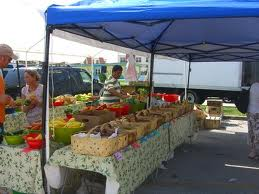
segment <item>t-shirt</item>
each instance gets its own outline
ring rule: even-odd
[[[100,97],[101,102],[105,103],[109,103],[120,102],[120,98],[116,96],[114,96],[108,91],[111,89],[115,89],[119,94],[121,90],[121,87],[117,79],[116,79],[111,76],[110,78],[105,81],[104,86],[103,95],[102,93],[101,99]]]
[[[30,124],[36,121],[38,121],[42,120],[42,107],[39,107],[37,106],[27,112],[27,120]],[[22,96],[23,94],[26,98],[27,97],[33,93],[37,98],[38,101],[42,102],[43,96],[43,85],[41,84],[39,84],[35,91],[31,92],[29,92],[29,87],[27,84],[26,86],[22,88]]]
[[[5,84],[4,79],[2,75],[2,71],[0,71],[1,72],[0,75],[0,95],[5,95]],[[3,123],[5,120],[5,104],[0,104],[0,123]]]
[[[257,83],[252,84],[252,85],[250,89],[249,103],[248,110],[249,113],[259,113],[259,83],[255,82]]]

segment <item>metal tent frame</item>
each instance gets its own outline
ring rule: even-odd
[[[153,87],[153,77],[154,59],[155,55],[161,55],[181,59],[189,62],[188,80],[187,89],[189,85],[191,62],[232,61],[259,61],[259,24],[259,6],[258,2],[251,0],[188,0],[184,1],[168,0],[150,0],[148,4],[141,4],[142,1],[132,0],[131,5],[121,5],[119,0],[113,8],[110,4],[106,7],[90,6],[86,0],[70,6],[63,6],[53,5],[48,8],[46,12],[47,25],[46,27],[45,58],[43,68],[43,82],[44,86],[43,105],[43,131],[44,135],[46,131],[47,93],[48,90],[49,56],[50,34],[54,33],[61,37],[65,37],[63,33],[71,35],[77,41],[81,41],[85,43],[89,40],[93,40],[101,44],[116,46],[119,48],[125,48],[151,54],[150,67],[150,91]]]

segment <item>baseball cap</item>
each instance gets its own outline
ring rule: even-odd
[[[14,54],[12,48],[9,46],[5,44],[0,44],[0,55],[4,56],[8,56],[12,58],[13,59],[17,60],[18,58],[18,56]]]

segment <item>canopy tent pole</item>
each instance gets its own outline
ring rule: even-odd
[[[45,53],[43,67],[42,65],[43,73],[42,79],[43,81],[43,104],[42,119],[42,123],[43,131],[42,129],[43,137],[45,137],[46,147],[42,149],[42,155],[41,159],[42,169],[43,185],[45,189],[46,188],[47,182],[46,177],[44,171],[44,166],[49,158],[49,132],[48,128],[49,104],[49,99],[48,95],[49,89],[48,81],[49,67],[49,55],[50,39],[50,35],[52,31],[51,27],[47,25],[46,30],[45,49]]]
[[[92,57],[91,60],[91,75],[92,73],[91,78],[91,92],[94,97],[94,72],[95,74],[94,69],[94,58],[98,55],[104,51],[103,49],[99,51],[92,56],[90,57]]]
[[[189,61],[188,74],[187,87],[186,92],[188,93],[185,94],[186,98],[187,101],[188,99],[188,95],[189,85],[190,79],[191,65],[191,61],[192,59],[190,54],[189,57]]]
[[[149,94],[148,107],[151,107],[152,96],[153,90],[153,77],[154,61],[154,55],[156,54],[152,53],[151,54],[150,66],[149,71],[149,83],[150,81],[149,85],[150,83],[149,90]]]
[[[21,98],[21,81],[20,77],[19,64],[18,60],[16,61],[17,69],[17,73],[18,83],[20,96]]]
[[[187,62],[184,62],[184,81],[185,79],[184,85],[185,83],[184,90],[185,88],[184,95],[184,100],[187,100],[187,78],[186,74],[187,68]]]

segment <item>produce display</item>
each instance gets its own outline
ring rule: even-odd
[[[84,123],[77,121],[73,118],[69,119],[69,120],[61,118],[57,118],[53,121],[49,123],[51,124],[49,125],[52,130],[53,137],[55,141],[61,143],[66,144],[64,145],[70,144],[71,140],[71,136],[75,133],[79,132],[84,130]]]
[[[62,106],[76,103],[76,98],[74,96],[70,95],[61,95],[63,96],[58,96],[54,98],[53,102],[53,106]]]
[[[40,121],[36,122],[34,122],[30,125],[25,127],[27,128],[25,129],[34,130],[42,130],[42,122]]]
[[[29,148],[36,149],[41,149],[43,145],[43,138],[41,133],[31,133],[25,136],[24,137],[24,138],[26,142],[29,147]]]
[[[90,93],[86,94],[81,94],[75,95],[76,101],[88,102],[89,101],[95,100],[95,97]]]
[[[70,95],[64,95],[58,96],[53,99],[53,106],[64,106],[72,104],[75,104],[77,102],[83,102],[87,103],[97,101],[95,100],[99,98],[96,96],[94,96],[90,93],[87,94],[78,94],[74,96]]]
[[[136,94],[125,100],[125,102],[120,103],[96,105],[97,106],[86,106],[80,111],[75,111],[70,107],[65,107],[64,111],[68,118],[55,118],[49,122],[49,126],[51,130],[50,133],[54,141],[67,145],[71,143],[71,135],[74,140],[71,144],[77,144],[78,139],[82,137],[96,145],[97,149],[101,149],[99,145],[104,145],[106,145],[102,153],[95,150],[96,153],[89,153],[93,155],[109,155],[126,146],[133,143],[139,139],[155,130],[164,123],[176,118],[192,110],[194,106],[186,102],[166,103],[158,107],[153,107],[149,109],[145,109],[146,104],[142,102],[141,97],[146,99],[148,92],[145,88],[139,88]],[[17,134],[6,134],[5,137],[7,143],[12,145],[21,144],[26,140],[26,143],[30,146],[38,149],[42,147],[43,139],[39,133],[42,128],[41,122],[36,122],[26,127],[26,130]],[[90,94],[81,94],[73,96],[69,95],[59,96],[55,98],[53,105],[56,106],[62,106],[76,103],[76,101],[85,102],[96,99]],[[25,104],[29,105],[36,96],[32,95],[26,100],[17,99],[16,104],[18,105]],[[110,142],[112,142],[111,149],[106,148]],[[86,143],[79,141],[86,146]],[[82,136],[78,136],[78,132]],[[91,152],[90,148],[87,152]],[[118,118],[116,120],[114,115]]]
[[[24,143],[23,134],[24,136],[24,131],[22,130],[18,130],[11,132],[7,132],[4,134],[4,138],[7,144],[10,145],[19,145]]]
[[[106,156],[110,155],[128,145],[133,143],[137,140],[150,133],[158,128],[166,122],[168,122],[177,117],[187,113],[193,110],[193,105],[186,102],[181,103],[168,103],[160,107],[156,107],[139,111],[133,114],[127,115],[116,120],[111,121],[108,123],[94,127],[87,132],[83,132],[76,134],[71,137],[71,144],[73,152],[82,154],[86,154],[98,156]]]
[[[24,144],[26,141],[27,146],[32,149],[41,149],[43,144],[43,139],[40,129],[42,128],[41,123],[36,123],[31,126],[28,126],[27,129],[23,130],[17,130],[12,132],[8,132],[4,134],[4,138],[6,143],[9,145],[14,145],[12,146]]]

